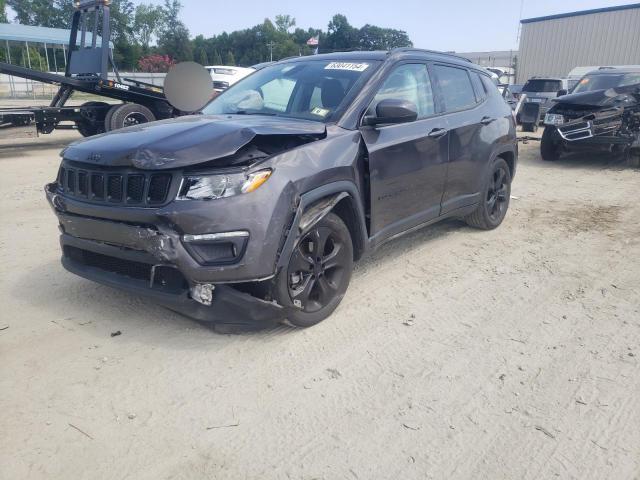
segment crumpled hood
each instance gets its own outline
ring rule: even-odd
[[[564,105],[573,105],[591,107],[607,107],[619,105],[623,106],[632,104],[638,101],[633,94],[634,90],[639,86],[631,86],[589,91],[561,96],[554,100],[556,103]]]
[[[326,135],[326,126],[322,123],[312,121],[260,115],[221,115],[215,116],[193,115],[136,126],[113,131],[70,144],[62,153],[64,159],[99,165],[116,166],[131,166],[142,169],[164,169],[179,168],[206,162],[230,156],[259,136],[300,136],[322,138]]]

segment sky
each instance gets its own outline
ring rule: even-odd
[[[584,0],[419,0],[324,0],[312,2],[302,0],[239,0],[216,2],[209,0],[182,0],[183,8],[181,17],[193,36],[202,34],[206,37],[221,33],[250,27],[262,22],[266,18],[273,18],[278,14],[289,14],[295,18],[298,26],[305,29],[312,27],[326,29],[331,17],[338,12],[344,14],[353,26],[360,27],[367,23],[406,31],[416,47],[446,51],[467,52],[517,49],[517,40],[519,19],[634,3],[630,1]],[[162,0],[132,0],[136,3],[162,3]]]

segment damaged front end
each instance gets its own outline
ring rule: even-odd
[[[326,134],[325,125],[267,118],[220,121],[217,117],[200,117],[180,122],[166,122],[146,131],[142,128],[116,132],[72,145],[65,150],[57,180],[45,187],[47,198],[59,221],[62,262],[67,270],[94,281],[150,297],[157,303],[196,319],[238,329],[267,327],[283,319],[285,309],[270,298],[268,284],[275,273],[278,254],[282,246],[284,226],[291,221],[294,193],[290,183],[281,178],[270,180],[265,188],[260,186],[270,178],[273,168],[264,165],[277,155],[323,138]]]
[[[59,220],[62,264],[68,271],[99,283],[144,296],[165,307],[200,321],[214,323],[217,329],[228,330],[263,328],[274,325],[283,317],[283,310],[281,306],[254,295],[242,288],[242,284],[211,283],[184,274],[197,266],[192,265],[184,270],[184,263],[192,263],[180,234],[164,226],[147,226],[90,217],[67,212],[68,200],[59,195],[57,183],[46,185],[47,197]]]
[[[556,105],[549,110],[545,117],[545,125],[555,127],[559,135],[567,147],[592,146],[601,146],[610,147],[618,144],[623,148],[640,148],[640,90],[636,87],[631,87],[588,92],[564,96],[556,99]]]

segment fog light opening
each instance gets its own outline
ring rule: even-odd
[[[192,299],[206,306],[211,306],[212,302],[213,292],[215,289],[215,285],[211,284],[197,284],[190,288],[190,294]]]

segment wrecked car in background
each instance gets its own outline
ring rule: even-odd
[[[563,153],[588,149],[602,149],[630,156],[640,155],[640,68],[621,68],[611,69],[607,68],[588,73],[579,81],[570,94],[557,98],[554,105],[545,116],[545,128],[541,141],[541,153],[544,160],[551,161],[558,160]]]
[[[63,267],[91,280],[148,296],[160,304],[194,318],[234,328],[267,326],[284,319],[297,326],[310,326],[327,317],[338,306],[349,284],[354,261],[389,239],[445,218],[456,217],[479,229],[495,229],[506,215],[517,158],[517,142],[512,112],[485,71],[466,60],[450,55],[412,49],[400,49],[389,52],[351,52],[293,58],[267,66],[229,88],[204,108],[201,114],[127,128],[74,143],[64,150],[57,180],[46,187],[46,195],[60,223]]]

